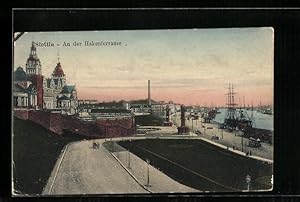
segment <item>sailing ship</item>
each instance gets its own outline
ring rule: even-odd
[[[253,121],[254,123],[253,116],[250,118],[246,111],[241,108],[237,109],[237,104],[235,103],[235,99],[234,95],[236,94],[234,91],[233,85],[231,84],[229,84],[229,92],[225,95],[227,95],[227,102],[226,100],[227,109],[225,117],[223,126],[222,127],[227,129],[234,130],[239,130],[243,131],[253,127]]]

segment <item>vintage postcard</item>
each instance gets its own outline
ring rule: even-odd
[[[13,110],[12,121],[13,140],[12,179],[12,191],[14,196],[39,195],[49,196],[56,195],[101,194],[204,194],[208,192],[229,193],[271,191],[273,187],[273,116],[274,32],[272,27],[255,28],[189,29],[159,30],[88,31],[56,32],[24,32],[14,33],[12,101]]]

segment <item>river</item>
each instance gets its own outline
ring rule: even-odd
[[[273,125],[273,115],[263,114],[259,112],[253,111],[253,115],[254,121],[253,127],[256,128],[264,129],[273,131],[274,130]],[[215,121],[219,123],[223,123],[226,113],[226,109],[222,108],[222,109],[217,110],[222,113],[217,114],[214,120]],[[251,117],[252,111],[250,110],[243,110],[249,115],[247,116]]]

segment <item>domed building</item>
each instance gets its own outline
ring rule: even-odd
[[[18,67],[15,71],[14,73],[13,88],[13,102],[14,108],[36,108],[37,106],[37,92],[35,87],[31,81],[30,82],[29,78],[26,73],[23,69],[22,67]]]
[[[22,67],[18,67],[14,73],[13,100],[15,108],[23,107],[34,108],[42,108],[43,104],[43,76],[41,70],[42,66],[36,52],[36,47],[33,41],[30,49],[30,53],[28,58],[26,62],[26,73]]]
[[[17,68],[14,73],[14,79],[13,94],[14,104],[15,108],[33,108],[57,110],[68,113],[75,114],[77,105],[78,105],[77,96],[75,85],[66,85],[66,76],[63,70],[60,62],[57,63],[52,74],[50,78],[45,78],[42,74],[42,67],[41,62],[37,55],[35,43],[33,41],[32,44],[29,56],[26,62],[26,73],[21,66]]]

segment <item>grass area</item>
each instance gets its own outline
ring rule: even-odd
[[[163,126],[164,124],[165,119],[155,116],[150,114],[151,115],[147,115],[135,116],[135,121],[136,125],[147,126]]]
[[[65,136],[60,136],[30,121],[14,118],[13,127],[13,159],[14,165],[13,169],[14,183],[14,189],[23,194],[40,194],[45,186],[53,168],[62,149],[67,143],[82,139],[84,138],[77,135],[68,134]]]
[[[272,174],[272,165],[259,161],[238,155],[199,140],[177,139],[144,139],[146,140],[122,141],[118,143],[144,160],[148,158],[153,166],[160,169],[163,172],[175,180],[181,183],[194,188],[205,191],[218,191],[216,192],[247,190],[246,176],[248,173],[251,177],[251,181],[250,190],[264,190],[271,189],[270,179]]]

